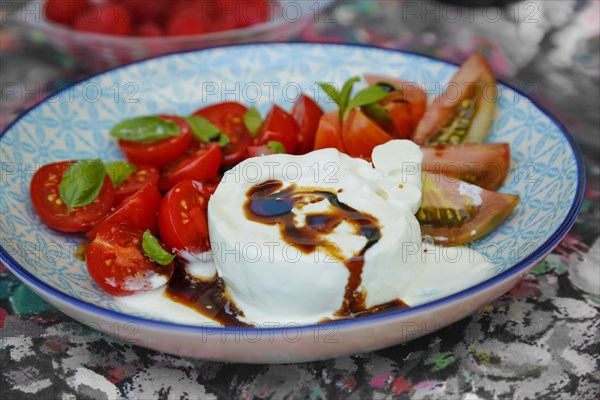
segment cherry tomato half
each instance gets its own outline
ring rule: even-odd
[[[143,230],[124,224],[117,223],[104,225],[86,251],[86,263],[89,274],[96,284],[111,295],[122,296],[156,289],[166,284],[171,277],[174,269],[174,263],[163,266],[156,263],[146,255],[141,246]]]
[[[283,145],[287,154],[294,154],[298,145],[299,126],[293,116],[282,109],[278,106],[274,105],[263,123],[256,139],[256,144],[261,145],[266,144],[270,141],[278,141]]]
[[[324,114],[320,120],[315,138],[314,149],[335,148],[341,152],[345,152],[343,141],[342,141],[339,111],[335,110]]]
[[[163,191],[167,191],[180,181],[187,180],[205,181],[212,179],[218,175],[222,160],[221,151],[217,143],[210,143],[203,146],[193,154],[181,158],[168,167],[159,180],[159,188]]]
[[[371,120],[359,109],[352,110],[343,124],[342,135],[342,140],[347,154],[354,157],[361,157],[366,159],[370,159],[373,148],[394,138],[384,131]]]
[[[159,181],[160,173],[156,167],[147,165],[142,165],[137,167],[136,171],[128,177],[119,185],[115,189],[115,193],[114,206],[118,206],[128,197],[136,192],[148,183],[150,183],[157,186]]]
[[[292,114],[299,127],[297,154],[304,154],[312,151],[314,147],[315,137],[319,124],[320,119],[323,114],[322,109],[309,97],[305,95],[302,95],[295,104],[292,110]]]
[[[124,202],[115,209],[103,220],[98,223],[86,233],[88,239],[93,240],[99,231],[105,225],[120,223],[124,223],[133,227],[144,230],[148,229],[155,235],[157,231],[156,219],[158,210],[162,197],[155,185],[148,183],[147,184],[125,200]]]
[[[59,194],[59,187],[63,174],[74,161],[65,161],[48,164],[42,167],[33,176],[30,187],[30,194],[33,207],[44,223],[52,228],[62,232],[81,232],[87,230],[108,214],[113,203],[114,197],[114,189],[109,177],[105,178],[102,189],[96,199],[86,206],[69,209],[62,201]]]
[[[222,163],[225,167],[234,165],[242,161],[248,157],[247,148],[252,142],[252,138],[244,122],[243,118],[247,108],[241,104],[234,102],[225,102],[203,108],[193,114],[207,119],[229,137],[230,143],[222,149],[223,157]]]
[[[192,142],[192,138],[190,128],[186,121],[182,117],[175,116],[159,115],[159,117],[169,122],[175,122],[179,127],[180,135],[152,142],[138,142],[119,140],[119,145],[125,156],[129,161],[137,165],[142,164],[151,165],[161,169],[183,155]]]
[[[185,180],[174,186],[165,196],[161,202],[158,219],[159,231],[162,239],[170,250],[184,250],[194,254],[206,251],[210,249],[207,213],[208,201],[211,194],[203,184],[190,180]]]

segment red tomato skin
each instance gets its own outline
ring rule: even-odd
[[[163,191],[167,191],[179,182],[186,180],[195,180],[200,182],[210,180],[217,176],[222,162],[222,158],[221,151],[217,143],[211,143],[203,146],[197,151],[191,155],[185,156],[175,162],[165,170],[159,181],[159,188]]]
[[[223,158],[222,163],[224,167],[234,166],[248,157],[247,147],[251,145],[253,140],[243,120],[244,114],[248,111],[246,107],[239,103],[233,102],[223,102],[218,104],[212,105],[195,111],[194,115],[204,117],[217,127],[228,136],[231,142],[222,149]]]
[[[86,232],[86,237],[93,241],[100,229],[107,225],[119,223],[123,223],[142,230],[149,229],[155,236],[157,232],[157,215],[162,197],[156,186],[150,183],[148,183],[132,195],[123,203],[115,209],[103,220],[97,223],[93,228]]]
[[[175,122],[179,127],[181,133],[177,136],[154,142],[136,142],[119,140],[119,145],[127,160],[137,165],[142,164],[152,165],[160,169],[165,167],[184,154],[192,142],[192,137],[190,128],[186,121],[182,118],[177,116],[159,115],[160,118],[170,122]]]
[[[134,22],[141,23],[149,22],[155,24],[160,24],[163,17],[168,11],[169,1],[165,0],[111,0],[112,3],[120,4],[127,8]]]
[[[265,120],[257,136],[255,143],[258,145],[266,144],[270,141],[278,141],[284,146],[287,154],[294,154],[298,145],[298,136],[299,128],[298,124],[292,115],[288,113],[278,106],[274,105]]]
[[[66,25],[72,25],[76,18],[88,5],[88,0],[71,0],[67,1],[63,0],[47,0],[44,6],[44,14],[47,19],[54,22]]]
[[[305,154],[313,150],[314,146],[315,138],[321,117],[323,116],[323,112],[317,103],[309,97],[303,94],[295,104],[292,110],[292,114],[299,127],[298,144],[296,151],[297,154]]]
[[[113,206],[116,207],[148,183],[158,186],[159,176],[160,178],[160,172],[156,167],[147,165],[141,165],[137,166],[137,170],[128,177],[119,185],[115,189],[115,196]]]
[[[394,138],[388,134],[367,117],[360,109],[353,109],[344,122],[342,132],[342,140],[347,154],[354,157],[360,157],[366,159],[370,159],[373,148]]]
[[[162,36],[163,32],[161,28],[158,24],[151,22],[146,22],[139,24],[136,28],[135,33],[137,36],[148,37],[157,37]]]
[[[207,215],[208,200],[212,194],[209,188],[198,182],[190,180],[185,180],[177,184],[166,194],[161,203],[159,211],[158,224],[161,237],[168,249],[180,251],[184,250],[194,254],[210,250],[209,233]]]
[[[326,113],[321,117],[315,138],[314,150],[326,148],[335,148],[341,152],[346,152],[342,139],[339,112],[337,110]]]
[[[76,17],[73,26],[75,30],[89,32],[111,35],[115,35],[126,36],[131,34],[133,30],[133,19],[126,8],[119,4],[106,3],[104,4],[91,4],[82,12]]]
[[[69,210],[60,198],[59,187],[63,174],[74,161],[64,161],[45,165],[34,174],[30,186],[30,191],[32,206],[45,224],[54,229],[63,232],[82,232],[90,228],[107,215],[114,200],[114,188],[109,177],[105,178],[103,186],[97,198],[89,205]]]
[[[146,255],[141,246],[143,231],[125,224],[107,224],[101,229],[95,239],[86,250],[86,265],[91,278],[99,286],[110,295],[117,296],[123,296],[153,290],[158,288],[152,278],[161,275],[165,278],[165,283],[171,278],[174,268],[173,262],[165,266],[157,264]]]

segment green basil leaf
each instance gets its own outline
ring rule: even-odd
[[[380,87],[375,85],[376,86],[371,86],[358,92],[354,98],[348,103],[343,115],[343,119],[345,119],[350,111],[356,107],[359,107],[374,103],[387,97],[389,94],[386,90]]]
[[[285,154],[286,152],[285,148],[281,142],[277,141],[269,141],[267,144],[267,146],[274,150],[276,153],[281,154]]]
[[[333,101],[339,106],[340,106],[340,94],[335,86],[329,83],[325,82],[319,82],[318,84]]]
[[[246,126],[252,137],[256,137],[262,124],[262,119],[260,114],[255,107],[250,107],[246,112],[243,117],[244,122]]]
[[[226,135],[227,134],[221,133],[219,137],[218,143],[221,148],[226,146],[227,145],[231,142],[230,138]]]
[[[83,160],[77,161],[70,165],[63,175],[59,187],[59,194],[62,201],[70,208],[81,207],[89,204],[96,199],[103,186],[106,174],[104,164],[99,158],[92,160]]]
[[[368,104],[362,107],[363,112],[373,119],[377,121],[391,121],[392,119],[385,108],[376,102],[374,103]]]
[[[153,236],[151,232],[147,229],[143,234],[142,241],[142,248],[145,253],[155,262],[161,265],[167,265],[171,263],[175,257],[175,255],[169,253],[161,246],[156,237]]]
[[[114,187],[116,187],[121,184],[124,180],[134,172],[135,172],[137,168],[134,164],[123,161],[114,161],[105,163],[104,162],[105,170],[112,182]]]
[[[110,134],[117,139],[138,142],[149,142],[156,141],[179,135],[179,126],[174,122],[167,121],[155,116],[145,116],[124,120],[113,127]]]
[[[340,115],[345,114],[347,109],[349,105],[351,93],[353,88],[354,84],[360,81],[360,77],[353,77],[345,82],[340,93]]]
[[[193,137],[198,141],[207,143],[217,138],[222,132],[213,124],[205,118],[199,116],[193,115],[185,118],[189,125],[190,125]]]

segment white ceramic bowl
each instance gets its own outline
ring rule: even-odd
[[[288,109],[300,89],[317,98],[327,110],[333,108],[317,90],[316,81],[344,82],[350,76],[372,72],[422,83],[438,94],[457,67],[445,62],[409,53],[363,46],[321,44],[281,43],[231,46],[171,55],[136,63],[94,76],[55,95],[26,112],[3,133],[1,138],[2,174],[2,194],[0,206],[1,259],[20,280],[51,304],[82,323],[140,345],[170,353],[215,360],[261,363],[306,361],[374,350],[412,339],[457,321],[506,292],[552,250],[573,224],[581,204],[584,186],[584,168],[577,146],[565,128],[519,91],[501,83],[497,114],[488,140],[511,143],[513,169],[501,191],[520,194],[521,202],[513,214],[501,227],[473,246],[494,261],[494,267],[476,278],[457,279],[449,288],[438,282],[420,293],[422,305],[329,324],[302,326],[292,324],[270,328],[220,328],[209,322],[187,325],[166,321],[149,310],[143,312],[124,306],[102,292],[90,280],[84,264],[72,255],[81,237],[60,234],[44,226],[31,208],[29,200],[29,184],[34,168],[49,162],[67,159],[101,157],[106,160],[122,157],[116,144],[107,134],[110,127],[122,119],[143,114],[172,113],[187,114],[204,105],[230,99],[256,103],[263,115],[273,100]]]

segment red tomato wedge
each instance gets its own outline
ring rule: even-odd
[[[211,194],[203,184],[190,180],[178,182],[165,196],[161,203],[158,220],[160,235],[169,250],[184,250],[194,254],[208,251],[210,247],[207,214],[208,200]]]
[[[189,126],[183,118],[176,116],[159,115],[159,117],[169,122],[175,122],[179,127],[180,135],[152,142],[138,142],[119,140],[119,145],[125,156],[129,161],[137,165],[140,164],[152,165],[159,169],[163,168],[184,154],[192,141],[191,131]]]
[[[177,161],[167,168],[159,180],[159,188],[163,191],[167,191],[179,182],[186,180],[206,181],[215,178],[218,174],[222,160],[221,151],[217,143],[210,143],[200,147],[196,152]]]
[[[298,145],[299,126],[294,117],[278,106],[274,105],[262,125],[256,139],[255,144],[260,145],[266,144],[270,141],[278,141],[283,145],[287,154],[294,154]]]
[[[313,150],[316,134],[323,111],[316,102],[306,95],[302,95],[296,102],[292,110],[292,115],[296,121],[299,127],[297,154],[305,154]]]
[[[339,111],[335,110],[324,114],[320,119],[315,139],[314,150],[326,148],[335,148],[342,152],[346,152],[344,146],[342,139],[339,115]]]
[[[248,157],[247,148],[251,144],[253,139],[248,130],[244,122],[243,118],[247,108],[241,104],[234,102],[224,102],[218,104],[203,108],[194,112],[194,115],[204,117],[229,137],[230,141],[222,150],[223,156],[222,162],[224,166],[232,166],[242,161]]]
[[[93,228],[86,232],[86,237],[91,240],[95,238],[99,230],[103,229],[103,226],[118,223],[124,223],[133,227],[143,230],[149,229],[154,236],[157,232],[157,213],[162,197],[155,185],[148,183],[129,197],[115,209],[103,220],[96,224]]]
[[[412,140],[418,144],[441,144],[465,142],[478,142],[484,139],[488,132],[494,116],[497,96],[496,78],[487,60],[482,54],[476,53],[467,60],[452,77],[445,92],[430,104],[413,135]]]
[[[421,230],[425,240],[430,239],[437,244],[447,246],[462,245],[485,236],[497,228],[512,213],[519,201],[519,195],[499,193],[486,190],[474,185],[440,174],[423,172],[423,188],[421,205],[416,215],[421,225]]]
[[[174,263],[163,266],[156,263],[146,255],[141,246],[143,230],[123,224],[109,224],[103,226],[92,243],[88,247],[86,251],[86,263],[89,274],[96,284],[112,296],[122,296],[156,289],[166,284],[171,277],[174,269]]]
[[[342,137],[343,144],[347,154],[354,157],[358,157],[370,159],[373,148],[379,145],[388,142],[394,138],[384,131],[370,119],[359,109],[352,110],[343,124]]]
[[[495,191],[499,189],[508,174],[510,166],[510,147],[508,143],[463,143],[461,144],[431,146],[421,147],[424,156],[422,169],[429,172],[440,173],[472,183],[485,189]]]
[[[129,176],[119,185],[115,189],[115,194],[114,205],[117,206],[121,204],[124,200],[136,192],[148,183],[151,183],[157,187],[160,175],[160,171],[155,167],[146,165],[137,166],[137,170]]]
[[[69,209],[60,199],[59,188],[63,174],[74,161],[64,161],[45,165],[34,174],[30,187],[30,194],[33,207],[44,223],[50,227],[62,232],[81,232],[87,230],[107,215],[111,208],[114,200],[114,189],[109,177],[105,178],[103,185],[96,199],[86,206]]]
[[[366,74],[365,79],[369,85],[375,85],[380,84],[388,88],[391,92],[389,96],[379,102],[385,109],[390,119],[381,121],[376,121],[385,131],[400,139],[408,139],[413,132],[426,111],[427,105],[427,96],[424,90],[417,84],[397,79],[393,79],[381,76]]]

